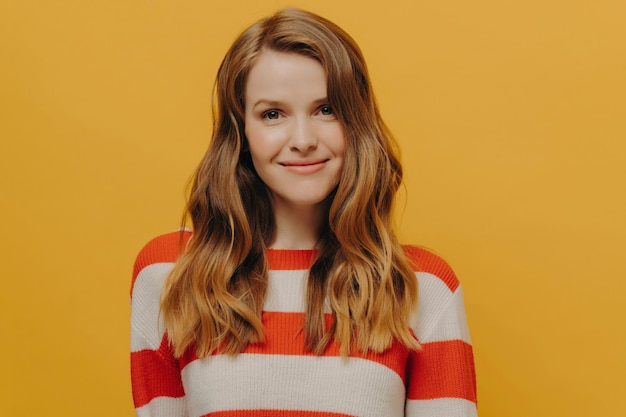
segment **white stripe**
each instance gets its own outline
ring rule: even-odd
[[[412,316],[411,326],[419,340],[423,343],[438,341],[459,339],[471,344],[465,313],[461,286],[453,294],[447,285],[437,276],[427,273],[417,273],[419,289],[418,312]],[[139,274],[133,287],[131,310],[131,351],[146,349],[156,349],[160,346],[164,332],[159,311],[160,295],[164,282],[174,263],[158,263],[147,266]],[[269,272],[268,291],[264,306],[264,311],[283,312],[305,312],[305,295],[308,270],[280,270]]]
[[[442,309],[438,323],[423,342],[427,342],[449,340],[461,340],[471,345],[471,341],[463,300],[463,295],[462,288],[458,287],[451,297],[447,305]]]
[[[268,290],[264,306],[264,310],[274,312],[304,312],[306,286],[308,270],[270,270],[268,276]]]
[[[164,333],[163,323],[160,319],[160,298],[162,287],[167,276],[174,264],[172,263],[156,263],[143,268],[139,273],[137,277],[132,291],[131,302],[131,351],[134,352],[146,349],[158,349],[161,343]]]
[[[418,310],[411,318],[411,326],[418,340],[423,343],[459,339],[471,344],[465,313],[461,286],[453,294],[445,282],[435,275],[427,273],[417,273],[419,285]]]
[[[160,312],[160,298],[163,285],[174,264],[170,263],[157,263],[149,265],[140,271],[137,277],[132,291],[131,316],[131,351],[137,351],[145,349],[159,349],[164,333]],[[304,312],[304,301],[306,280],[308,271],[304,270],[294,271],[269,271],[268,291],[264,306],[264,311],[287,312]]]
[[[406,417],[444,416],[447,417],[476,417],[477,415],[476,404],[465,399],[455,398],[438,398],[440,399],[424,400],[407,400],[406,409]]]
[[[151,400],[150,403],[136,409],[136,413],[137,417],[188,417],[188,413],[186,407],[186,401],[184,397],[180,398],[162,397],[156,397]]]
[[[249,354],[241,354],[237,356],[219,355],[193,361],[182,370],[182,377],[191,416],[197,417],[213,412],[239,409],[292,410],[325,411],[365,417],[404,417],[405,387],[400,376],[385,366],[375,362],[358,358]]]

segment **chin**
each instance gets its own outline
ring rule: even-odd
[[[299,207],[303,208],[308,207],[314,207],[325,206],[330,199],[330,193],[326,193],[315,195],[311,193],[303,193],[303,195],[294,196],[281,195],[276,196],[275,203],[284,204],[295,207]]]
[[[299,206],[304,207],[310,206],[312,206],[310,207],[323,205],[326,201],[328,197],[312,198],[308,197],[310,198],[297,199],[285,200],[289,203],[295,206]]]

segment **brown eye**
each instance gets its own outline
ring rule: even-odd
[[[328,106],[324,106],[320,108],[320,113],[323,115],[332,115],[333,113],[332,107]]]
[[[270,110],[263,113],[262,118],[273,120],[278,119],[280,115],[278,111],[274,110]]]

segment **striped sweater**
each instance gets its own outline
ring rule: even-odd
[[[131,294],[131,373],[134,403],[138,417],[344,417],[348,416],[369,417],[423,416],[428,417],[476,417],[476,395],[473,357],[459,282],[450,268],[442,259],[422,249],[407,248],[419,282],[419,305],[411,321],[412,330],[422,345],[422,351],[410,351],[396,341],[385,353],[354,354],[347,358],[340,357],[338,344],[332,343],[321,357],[305,352],[302,331],[306,277],[315,252],[303,250],[269,250],[267,254],[270,269],[268,289],[262,319],[265,329],[265,342],[248,346],[243,353],[235,356],[217,354],[201,359],[192,354],[174,359],[160,320],[159,303],[162,286],[176,259],[180,245],[180,233],[176,232],[153,239],[139,254],[135,264]]]

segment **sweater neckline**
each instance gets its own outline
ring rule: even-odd
[[[318,250],[314,249],[304,249],[300,250],[292,249],[267,249],[267,261],[271,270],[298,270],[309,269],[317,257]]]

